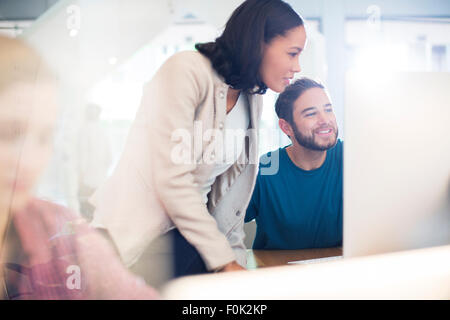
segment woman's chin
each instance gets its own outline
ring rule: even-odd
[[[290,83],[286,84],[282,83],[284,84],[269,86],[268,88],[277,93],[281,93],[286,89],[289,84]]]

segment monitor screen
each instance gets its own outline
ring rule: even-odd
[[[407,73],[386,73],[369,77],[365,74],[349,73],[346,80],[344,171],[344,257],[360,256],[450,244],[450,73],[427,73],[409,72]]]

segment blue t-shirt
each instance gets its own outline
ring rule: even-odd
[[[268,171],[267,167],[274,163],[266,165],[261,162],[256,184],[245,218],[246,223],[256,218],[257,230],[252,249],[297,249],[334,247],[342,245],[342,222],[343,200],[342,192],[343,170],[343,143],[339,139],[337,144],[327,151],[326,159],[320,168],[309,171],[304,170],[296,166],[289,157],[286,151],[286,147],[268,153],[265,159],[279,159],[278,173],[271,175],[260,174]]]

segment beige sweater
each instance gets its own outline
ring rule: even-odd
[[[212,172],[216,139],[208,139],[213,131],[219,137],[226,121],[226,99],[228,87],[212,67],[209,59],[194,51],[187,51],[176,54],[167,60],[144,89],[141,105],[129,134],[125,150],[113,175],[94,195],[91,201],[96,207],[93,225],[106,227],[116,244],[125,263],[131,266],[154,238],[176,226],[184,237],[197,249],[210,270],[220,267],[234,260],[244,266],[246,262],[243,227],[245,214],[254,186],[258,169],[257,132],[262,106],[262,95],[248,95],[250,120],[247,143],[238,161],[216,180],[209,194],[207,206],[203,203],[199,188]],[[178,156],[190,154],[195,160],[180,163]],[[189,139],[195,135],[204,139]]]

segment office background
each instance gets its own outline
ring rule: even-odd
[[[139,105],[143,86],[168,57],[178,51],[194,49],[194,43],[212,40],[219,35],[226,20],[242,0],[223,1],[201,0],[97,0],[61,1],[49,0],[0,0],[0,32],[13,37],[21,37],[36,47],[52,66],[61,80],[61,114],[55,142],[55,151],[52,163],[44,176],[38,192],[45,197],[79,211],[84,211],[80,197],[81,179],[80,166],[90,166],[89,170],[101,173],[91,184],[94,189],[114,170],[126,140],[127,133]],[[345,140],[345,126],[343,122],[345,107],[345,75],[350,70],[366,73],[374,77],[383,77],[383,71],[450,72],[450,0],[320,0],[316,1],[288,0],[290,4],[305,18],[309,40],[306,49],[300,58],[302,69],[300,76],[309,76],[323,81],[329,90],[338,120],[341,138]],[[277,119],[272,106],[277,96],[271,91],[265,97],[260,154],[290,143],[288,139],[277,129]],[[79,135],[85,125],[86,108],[93,103],[102,109],[97,124],[97,132],[104,132],[104,140]],[[92,151],[87,146],[90,142],[109,146],[104,150],[94,149],[97,153],[92,161],[79,157]]]

